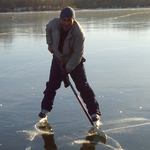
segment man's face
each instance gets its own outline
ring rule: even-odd
[[[66,32],[69,31],[72,26],[74,22],[74,19],[72,18],[63,18],[59,21],[61,21],[61,25],[65,32],[66,30]]]

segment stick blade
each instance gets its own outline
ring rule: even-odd
[[[106,140],[104,141],[107,141],[107,135],[103,132],[105,131],[103,131],[99,128],[93,125],[93,127],[98,134]],[[105,143],[106,143],[107,142],[105,142]]]

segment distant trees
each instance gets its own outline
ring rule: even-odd
[[[44,10],[53,10],[60,9],[66,6],[71,6],[75,8],[100,8],[98,7],[105,8],[116,8],[135,7],[139,6],[140,7],[146,7],[150,6],[150,0],[0,0],[0,11],[9,10],[9,9],[12,10],[17,7],[25,7],[27,11],[28,10],[32,7],[33,10],[39,10],[37,9]]]

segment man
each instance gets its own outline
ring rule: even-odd
[[[93,121],[94,122],[98,122],[100,119],[100,115],[99,106],[95,98],[94,92],[88,84],[83,63],[85,60],[82,55],[83,55],[84,49],[84,41],[85,39],[84,34],[81,27],[77,21],[75,19],[75,14],[74,10],[70,7],[66,7],[61,11],[60,16],[60,18],[56,18],[52,20],[47,24],[46,29],[46,37],[48,46],[48,50],[55,55],[55,56],[52,61],[50,75],[49,80],[46,84],[46,88],[44,92],[44,97],[41,104],[41,112],[39,113],[39,117],[43,118],[47,116],[50,112],[52,109],[53,104],[55,95],[56,95],[56,90],[60,88],[61,82],[66,79],[66,78],[69,73],[74,82],[78,91],[79,91],[82,98]],[[64,69],[62,71],[60,68],[56,59],[57,58]],[[66,88],[68,85],[64,81]]]

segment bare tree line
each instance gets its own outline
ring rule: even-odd
[[[135,7],[149,7],[150,5],[150,0],[0,0],[0,11],[11,11],[15,9],[13,8],[24,8],[25,11],[32,10],[36,11],[37,10],[57,10],[62,8],[66,6],[71,6],[74,8],[86,9],[87,8],[118,8]]]

